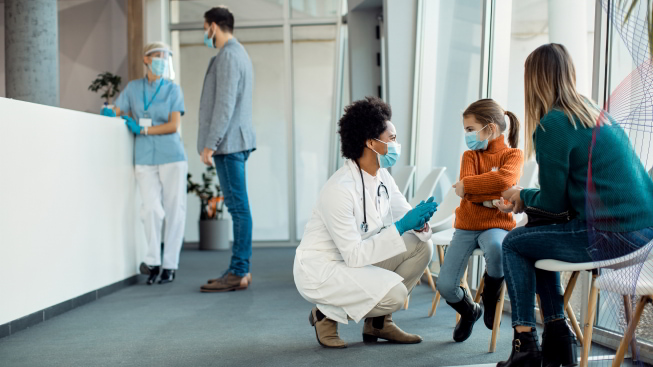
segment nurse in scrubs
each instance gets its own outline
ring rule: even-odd
[[[135,174],[143,203],[141,213],[148,247],[147,254],[140,268],[142,274],[148,275],[147,284],[152,285],[160,274],[159,284],[173,282],[178,265],[185,225],[187,196],[186,189],[188,166],[186,156],[178,129],[185,110],[183,94],[179,85],[173,83],[170,79],[173,74],[170,48],[162,43],[153,43],[145,47],[143,60],[147,68],[147,74],[144,78],[131,81],[115,102],[115,112],[119,117],[122,113],[129,130],[135,134],[134,154]],[[163,262],[161,258],[162,229],[164,218],[165,224]]]
[[[344,348],[347,344],[338,336],[337,325],[352,320],[356,322],[365,319],[362,334],[364,342],[374,342],[381,338],[396,343],[418,343],[423,340],[420,336],[404,332],[392,321],[392,314],[401,308],[431,259],[432,253],[431,232],[428,222],[438,207],[432,197],[414,208],[409,205],[386,168],[392,166],[399,158],[400,146],[396,141],[396,130],[392,123],[390,106],[378,98],[368,97],[345,108],[345,113],[339,122],[342,153],[347,162],[327,182],[321,192],[296,253],[294,264],[294,279],[299,293],[308,301],[316,305],[309,315],[309,322],[314,326],[318,344],[331,348]]]

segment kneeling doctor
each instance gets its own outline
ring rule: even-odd
[[[337,323],[347,324],[349,319],[359,322],[364,317],[363,338],[365,342],[374,342],[379,338],[398,343],[418,343],[422,341],[421,336],[405,333],[392,322],[392,313],[399,310],[423,273],[432,256],[431,232],[428,222],[438,207],[432,197],[412,209],[385,168],[391,167],[398,160],[401,146],[396,141],[396,130],[391,122],[391,107],[376,97],[368,97],[349,105],[339,123],[342,153],[347,162],[327,182],[321,192],[296,253],[293,270],[295,283],[299,292],[306,300],[317,305],[310,311],[309,322],[314,326],[318,343],[328,348],[345,348],[347,344],[338,336]]]

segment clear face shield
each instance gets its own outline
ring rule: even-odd
[[[165,48],[156,48],[148,51],[144,56],[151,56],[152,62],[148,66],[152,73],[163,78],[170,80],[174,80],[175,76],[173,64],[172,53],[169,49]]]

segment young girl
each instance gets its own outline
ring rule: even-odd
[[[467,290],[459,285],[472,252],[479,247],[483,250],[487,265],[482,296],[485,307],[485,325],[492,330],[497,299],[504,278],[503,271],[501,244],[508,231],[516,227],[511,213],[500,212],[493,204],[498,202],[502,192],[514,186],[519,179],[523,162],[522,150],[516,149],[518,143],[519,121],[513,113],[503,110],[493,99],[483,99],[471,104],[463,113],[463,124],[468,151],[463,154],[460,172],[460,181],[453,186],[461,199],[460,205],[456,210],[455,231],[444,260],[437,283],[438,290],[447,303],[460,314],[461,318],[454,331],[453,338],[456,342],[465,341],[471,334],[474,323],[479,319],[482,313],[481,307],[475,303]],[[507,147],[503,133],[506,129],[505,115],[511,120],[508,138],[511,148]]]

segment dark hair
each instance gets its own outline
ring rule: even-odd
[[[210,25],[213,23],[217,24],[220,29],[224,32],[233,33],[234,25],[234,17],[233,15],[226,6],[219,6],[213,8],[209,10],[204,14],[204,18],[206,22]]]
[[[339,133],[341,141],[341,149],[343,157],[354,160],[359,159],[363,154],[368,139],[376,139],[387,129],[387,123],[392,117],[391,107],[378,97],[367,97],[362,100],[355,101],[344,109],[344,114],[339,121]]]
[[[510,123],[510,128],[508,136],[509,145],[513,148],[517,148],[519,139],[519,131],[520,123],[516,115],[509,111],[505,111],[497,102],[492,99],[482,99],[470,104],[463,113],[463,117],[473,115],[479,123],[485,126],[491,123],[495,123],[499,128],[500,132],[503,133],[506,129],[506,124],[504,116],[508,116]]]

